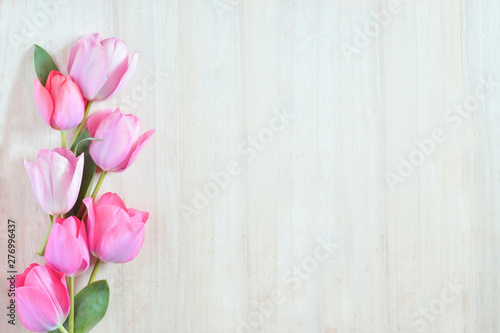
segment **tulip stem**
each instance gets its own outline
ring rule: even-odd
[[[88,285],[89,285],[94,282],[95,279],[98,271],[102,262],[100,259],[96,259],[98,260],[96,261],[91,275],[89,280]]]
[[[68,332],[64,327],[62,324],[58,329],[61,333],[68,333]]]
[[[66,132],[63,130],[61,130],[61,144],[62,148],[66,148]]]
[[[53,225],[54,217],[53,215],[49,215],[50,217],[51,223],[42,246],[38,252],[35,253],[39,254],[37,255],[44,256],[45,249],[51,230]]]
[[[107,171],[102,171],[95,188],[91,196],[93,200],[94,199],[95,199],[102,184],[105,177],[107,173]]]
[[[70,147],[74,147],[73,146],[76,140],[80,134],[82,130],[84,123],[85,123],[88,116],[89,111],[92,104],[92,101],[88,101],[86,106],[84,116],[81,122],[78,126],[75,133]]]
[[[69,277],[70,285],[70,290],[69,288],[71,304],[70,308],[69,319],[69,333],[74,333],[74,316],[75,312],[74,299],[74,277]]]

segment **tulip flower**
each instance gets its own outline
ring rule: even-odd
[[[122,114],[119,109],[112,111],[108,109],[100,111],[88,118],[87,127],[92,138],[101,139],[90,142],[89,152],[93,160],[103,171],[122,172],[129,168],[154,133],[154,129],[148,131],[140,136],[140,120],[136,117],[130,114]]]
[[[97,33],[92,33],[82,38],[71,48],[68,66],[68,72],[71,77],[79,86],[85,99],[93,101],[98,100],[106,100],[116,95],[136,69],[138,58],[138,52],[134,53],[129,65],[129,54],[128,49],[124,42],[115,38],[110,38],[102,40]]]
[[[70,77],[66,77],[53,69],[48,76],[45,87],[41,83],[37,77],[34,82],[34,90],[36,103],[46,123],[53,128],[57,130],[66,130],[76,127],[82,120],[84,116],[85,102],[79,87]]]
[[[16,276],[16,289],[15,291],[16,311],[21,322],[28,330],[39,332],[46,332],[54,330],[61,326],[68,316],[70,309],[70,299],[67,288],[66,281],[64,274],[58,272],[48,265],[42,266],[35,263],[26,269],[23,273]]]
[[[73,216],[66,218],[56,218],[48,239],[45,251],[45,259],[53,268],[69,277],[73,277],[86,271],[90,263],[87,241],[87,236],[85,226],[78,218]]]
[[[77,199],[81,183],[84,163],[84,153],[77,158],[69,149],[63,148],[57,148],[52,151],[45,149],[39,151],[36,161],[33,163],[23,161],[30,178],[34,195],[36,200],[45,212],[51,215],[61,215],[67,213],[74,205]]]
[[[144,227],[150,213],[132,209],[127,209],[124,203],[117,194],[108,192],[101,196],[97,203],[90,197],[84,199],[83,202],[86,206],[88,211],[87,220],[87,224],[89,251],[103,262],[124,263],[133,260],[138,254],[144,240]]]

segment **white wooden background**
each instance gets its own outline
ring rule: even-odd
[[[108,176],[101,191],[117,191],[131,207],[150,211],[145,244],[136,260],[124,265],[104,264],[97,278],[109,278],[112,292],[108,314],[94,332],[369,332],[500,332],[500,205],[500,83],[500,1],[488,0],[408,0],[404,1],[368,0],[222,0],[136,1],[0,0],[0,36],[1,280],[6,279],[6,226],[8,217],[17,221],[17,270],[43,260],[35,255],[49,222],[34,200],[22,159],[34,160],[38,149],[58,147],[60,135],[46,126],[36,107],[33,94],[33,43],[46,48],[54,57],[57,64],[65,73],[70,47],[83,35],[94,32],[123,39],[131,51],[140,50],[140,63],[134,76],[115,99],[93,105],[93,109],[117,107],[141,117],[143,129],[156,128],[156,134],[135,164],[124,173]],[[7,286],[1,282],[0,332],[25,332],[20,323],[7,326]],[[210,174],[232,171],[227,183],[215,187]],[[335,242],[331,254],[318,247],[322,242]],[[286,114],[287,124],[272,120],[276,113]],[[215,195],[204,201],[200,194],[206,189]],[[80,288],[89,275],[88,271],[77,284]]]

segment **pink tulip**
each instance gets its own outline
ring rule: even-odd
[[[127,209],[124,203],[117,194],[108,192],[101,196],[96,204],[91,197],[86,198],[82,201],[88,209],[87,224],[89,249],[92,254],[104,262],[123,263],[133,260],[137,255],[144,241],[144,227],[150,213],[136,210],[137,209]]]
[[[16,276],[16,289],[15,291],[16,311],[21,322],[28,330],[39,332],[45,332],[57,329],[63,324],[69,313],[70,309],[70,299],[68,293],[65,277],[63,273],[59,273],[48,265],[42,266],[35,263],[26,269],[23,273]]]
[[[124,42],[115,38],[110,38],[102,40],[97,33],[93,33],[82,38],[71,48],[68,66],[68,72],[71,77],[79,86],[84,97],[89,100],[106,100],[116,95],[136,69],[138,58],[138,52],[134,53],[129,65],[129,54],[128,49]]]
[[[69,277],[73,277],[86,271],[90,263],[87,241],[87,236],[84,223],[74,216],[65,219],[61,218],[56,218],[49,236],[45,251],[45,259],[53,268]]]
[[[82,120],[84,116],[85,102],[79,87],[69,76],[67,78],[58,72],[53,70],[48,76],[45,87],[41,83],[37,77],[34,82],[34,88],[36,103],[46,123],[53,128],[59,130],[66,130],[76,127]]]
[[[154,133],[154,129],[148,131],[140,136],[140,120],[136,117],[130,114],[122,114],[119,109],[112,111],[108,109],[100,111],[87,119],[87,127],[91,136],[102,141],[93,141],[90,143],[89,152],[94,161],[103,171],[122,172],[129,168]]]
[[[39,151],[36,161],[33,163],[23,161],[30,178],[35,198],[45,212],[51,215],[59,215],[67,213],[74,205],[77,199],[81,183],[84,163],[84,154],[81,154],[77,159],[69,149],[63,148],[57,148],[52,151],[45,149]]]

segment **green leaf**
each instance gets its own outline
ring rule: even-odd
[[[75,297],[75,333],[87,333],[99,323],[106,313],[108,307],[110,295],[109,285],[106,280],[99,280],[101,281],[96,281],[82,289]]]
[[[44,49],[39,46],[35,44],[34,55],[34,63],[36,74],[41,83],[41,84],[45,86],[48,76],[52,70],[58,71],[57,67],[51,57]]]
[[[73,145],[71,149],[75,154],[75,156],[79,156],[80,154],[84,153],[84,167],[81,185],[78,197],[74,207],[73,206],[72,215],[77,215],[82,204],[82,200],[87,197],[92,185],[96,169],[96,165],[93,160],[89,153],[89,147],[93,139],[86,128],[78,137]]]
[[[108,307],[110,295],[109,285],[106,280],[99,280],[101,281],[96,281],[82,289],[75,297],[75,333],[88,333],[100,322],[106,313]],[[68,318],[64,324],[66,330],[68,327]],[[59,333],[56,329],[48,333]]]
[[[103,139],[99,139],[90,137],[89,138],[85,138],[79,141],[80,142],[76,142],[75,141],[76,145],[74,149],[74,151],[79,151],[79,145],[84,142],[91,141],[103,141]]]

